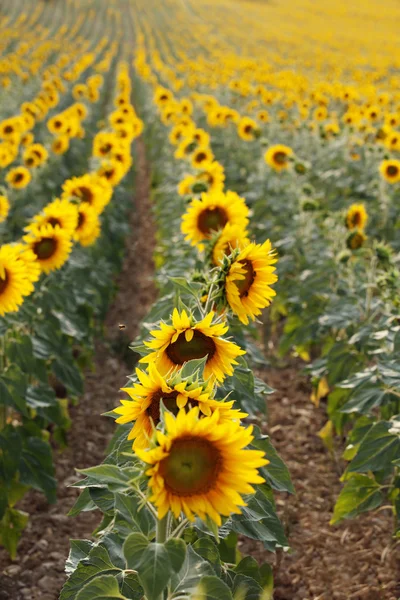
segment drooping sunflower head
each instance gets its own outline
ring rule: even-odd
[[[48,273],[54,270],[61,268],[67,260],[72,249],[72,243],[70,235],[60,228],[58,225],[54,226],[47,224],[40,227],[33,227],[27,235],[23,238],[25,242],[35,255],[38,262],[43,272]]]
[[[7,313],[17,311],[23,302],[25,296],[28,296],[33,290],[32,280],[29,276],[27,267],[25,263],[20,257],[17,249],[9,245],[0,246],[0,315],[3,316]]]
[[[55,200],[46,206],[41,213],[32,218],[32,222],[24,230],[28,232],[34,230],[38,227],[49,224],[54,227],[58,226],[70,236],[74,235],[78,220],[78,210],[76,205],[66,200],[55,199]]]
[[[347,247],[352,250],[356,250],[362,247],[367,239],[367,237],[363,231],[362,230],[354,229],[348,236],[346,242]]]
[[[149,478],[148,483],[152,493],[151,500],[158,509],[158,517],[163,518],[170,509],[177,519],[182,512],[193,522],[195,514],[204,520],[209,516],[218,526],[222,525],[221,515],[228,516],[233,513],[240,513],[240,507],[247,505],[240,494],[255,493],[252,485],[264,482],[257,469],[268,464],[264,452],[246,448],[253,440],[252,427],[245,428],[236,422],[218,423],[218,410],[209,417],[199,418],[199,410],[196,406],[188,412],[180,411],[176,417],[166,412],[164,419],[164,432],[157,432],[155,445],[149,450],[136,449],[137,456],[151,466],[146,472]]]
[[[365,226],[368,219],[368,215],[364,205],[362,204],[352,204],[349,208],[346,215],[346,227],[351,230],[356,229],[364,230]]]
[[[221,264],[225,256],[229,256],[232,252],[234,250],[238,248],[243,248],[250,243],[247,231],[236,225],[232,225],[228,223],[212,240],[211,259],[213,264],[217,266]]]
[[[178,193],[181,197],[182,196],[188,195],[194,193],[193,188],[196,182],[196,177],[191,175],[188,176],[186,176],[183,180],[179,182],[178,187]]]
[[[95,208],[86,203],[81,203],[78,208],[78,217],[75,232],[75,239],[84,247],[91,245],[96,241],[99,236],[101,231],[99,215]]]
[[[10,209],[10,205],[9,201],[7,197],[3,195],[0,195],[0,223],[4,222],[7,218]]]
[[[12,169],[7,173],[6,180],[11,187],[15,189],[22,189],[26,187],[30,183],[31,179],[31,175],[28,169],[22,166],[16,167]]]
[[[268,165],[278,172],[282,171],[288,168],[290,163],[289,160],[293,155],[293,151],[290,147],[280,144],[269,147],[265,155],[265,160]]]
[[[239,137],[245,141],[252,141],[257,138],[258,138],[260,134],[260,130],[258,124],[254,120],[249,117],[242,117],[238,124],[238,133]]]
[[[237,363],[235,358],[246,353],[234,343],[223,337],[227,333],[228,328],[225,323],[213,323],[214,313],[210,312],[205,318],[198,322],[184,310],[180,313],[174,308],[171,324],[160,322],[160,329],[151,332],[153,339],[144,344],[153,351],[142,358],[140,362],[150,364],[154,363],[158,369],[163,375],[181,367],[190,360],[207,358],[204,373],[205,379],[211,378],[221,381],[233,374],[233,368]]]
[[[201,245],[202,241],[211,237],[215,232],[224,228],[226,224],[236,225],[245,230],[249,221],[248,217],[249,211],[244,199],[238,196],[235,192],[229,191],[225,193],[220,191],[209,193],[203,193],[200,199],[194,199],[190,204],[186,213],[183,215],[181,229],[182,233],[186,235],[185,239],[193,245]]]
[[[254,320],[271,302],[276,293],[271,286],[278,280],[275,264],[277,261],[276,254],[272,249],[270,241],[268,240],[262,244],[256,244],[250,243],[242,249],[232,254],[224,285],[227,304],[240,321],[247,325],[250,319]]]
[[[225,402],[213,399],[213,386],[198,379],[197,374],[189,378],[182,378],[179,372],[171,376],[163,377],[158,371],[154,364],[150,364],[148,373],[137,369],[136,374],[139,381],[131,387],[122,388],[129,396],[131,400],[121,400],[122,406],[113,410],[120,416],[115,422],[123,424],[134,423],[128,437],[129,441],[134,439],[133,448],[144,448],[149,446],[150,439],[161,419],[161,401],[166,409],[176,415],[180,409],[189,410],[193,407],[198,406],[201,415],[209,416],[218,409],[219,415],[219,422],[244,418],[246,414],[232,408],[234,401]]]
[[[382,177],[389,183],[394,184],[400,182],[400,160],[396,159],[382,160],[379,170]]]

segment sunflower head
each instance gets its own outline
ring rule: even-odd
[[[190,204],[186,213],[183,215],[181,229],[182,233],[186,235],[185,239],[193,245],[198,245],[202,247],[202,241],[211,238],[215,232],[224,228],[227,223],[238,226],[245,230],[249,222],[248,215],[249,212],[244,199],[238,196],[235,192],[229,191],[225,193],[221,191],[216,191],[211,193],[203,193],[200,199],[194,199]]]
[[[190,521],[197,515],[204,520],[209,516],[219,527],[222,523],[221,515],[228,516],[232,513],[240,513],[240,507],[246,505],[240,494],[247,494],[255,491],[251,484],[263,483],[264,479],[258,474],[258,468],[268,464],[264,452],[247,448],[253,439],[251,427],[245,428],[235,421],[220,423],[217,410],[209,417],[199,418],[199,408],[195,407],[187,413],[183,410],[175,417],[169,413],[165,413],[163,431],[157,432],[153,445],[149,450],[136,449],[137,456],[150,466],[146,472],[149,487],[152,493],[151,500],[158,509],[158,517],[163,518],[170,509],[177,519],[183,511]]]
[[[382,177],[389,183],[394,184],[400,182],[400,160],[396,159],[391,159],[387,160],[383,160],[381,164],[379,170]]]
[[[67,260],[72,249],[72,242],[69,234],[63,230],[57,225],[46,224],[41,226],[32,227],[28,234],[23,238],[28,247],[32,250],[43,272],[48,273],[54,270],[61,268]]]
[[[3,195],[0,195],[0,223],[4,222],[7,218],[10,209],[10,205],[9,201],[7,197]]]
[[[137,382],[131,387],[123,388],[131,400],[121,400],[122,406],[115,409],[114,412],[119,415],[116,423],[134,423],[128,438],[134,440],[133,449],[148,447],[150,439],[162,417],[162,404],[170,412],[176,415],[182,408],[186,411],[198,406],[201,415],[209,416],[218,409],[220,423],[229,420],[239,420],[248,415],[232,408],[234,401],[220,401],[213,399],[214,389],[212,385],[199,379],[198,370],[189,377],[182,377],[182,370],[165,377],[160,374],[154,364],[150,364],[148,372],[136,369]]]
[[[19,247],[10,245],[0,246],[0,315],[3,316],[7,313],[17,311],[22,304],[25,297],[31,294],[34,288],[33,283],[36,279],[30,275],[33,271],[29,270],[29,262],[22,259],[21,253]]]
[[[60,135],[55,138],[52,143],[51,148],[53,153],[57,155],[61,155],[65,153],[69,148],[69,136],[64,134],[65,135]]]
[[[282,171],[288,168],[290,163],[288,162],[293,155],[293,151],[290,147],[280,144],[269,147],[265,155],[265,160],[268,165],[278,172]]]
[[[22,189],[26,187],[30,183],[31,179],[31,175],[28,169],[24,167],[20,166],[21,167],[16,167],[12,169],[7,173],[6,180],[11,187],[15,189]]]
[[[349,208],[346,215],[346,227],[350,230],[357,229],[364,230],[365,226],[368,219],[368,215],[364,205],[362,204],[352,204]]]
[[[50,225],[54,227],[59,227],[63,230],[70,236],[74,235],[78,220],[78,210],[76,205],[66,200],[55,199],[55,200],[46,206],[41,213],[33,217],[31,224],[24,229],[28,232],[44,225]]]
[[[209,147],[203,147],[201,146],[196,148],[192,155],[191,159],[191,163],[194,168],[199,169],[203,169],[208,168],[211,164],[214,158],[213,154]]]
[[[362,247],[367,239],[367,237],[365,234],[362,230],[355,229],[351,231],[351,232],[348,236],[346,242],[347,247],[351,250],[356,250]]]
[[[81,203],[77,210],[77,221],[74,238],[84,247],[91,245],[96,241],[100,234],[101,230],[99,216],[94,207],[86,203]]]
[[[210,241],[211,251],[211,262],[216,266],[220,265],[225,257],[230,255],[233,250],[245,247],[249,242],[247,231],[236,225],[232,225],[228,223],[221,231],[216,233]]]
[[[256,121],[255,121],[249,117],[243,117],[238,124],[238,133],[239,137],[245,141],[252,141],[260,136],[260,130],[258,125]]]
[[[276,293],[271,286],[277,281],[276,269],[275,265],[277,261],[276,254],[272,249],[270,241],[268,240],[262,244],[250,243],[243,248],[233,252],[227,260],[229,264],[222,269],[225,274],[224,291],[226,302],[232,311],[242,323],[247,324],[261,314],[262,309],[269,306]]]
[[[150,364],[154,363],[162,374],[166,374],[180,368],[188,361],[207,357],[204,372],[205,379],[211,378],[220,381],[233,374],[233,367],[237,364],[236,358],[245,353],[237,345],[223,337],[229,331],[225,323],[213,323],[214,313],[210,312],[203,320],[197,321],[184,310],[180,313],[174,308],[171,323],[160,322],[160,329],[151,332],[153,339],[144,344],[153,351],[142,358],[140,362]]]

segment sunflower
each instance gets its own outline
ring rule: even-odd
[[[211,193],[211,192],[222,191],[224,186],[225,176],[224,169],[222,165],[218,162],[214,161],[203,171],[196,174],[196,181],[198,182],[205,183],[207,187],[207,191]]]
[[[346,241],[346,244],[348,248],[352,250],[356,250],[362,247],[367,239],[367,237],[363,231],[362,230],[358,230],[354,229],[349,235]]]
[[[91,173],[82,176],[73,178],[65,181],[62,187],[63,191],[61,199],[70,200],[74,198],[79,200],[83,203],[87,203],[95,209],[99,214],[103,211],[105,206],[109,203],[112,195],[112,190],[110,186],[106,186],[96,174]]]
[[[48,130],[55,135],[65,134],[68,128],[70,119],[65,116],[66,115],[61,113],[56,115],[48,120],[47,123]]]
[[[193,187],[196,183],[197,180],[195,176],[188,175],[178,184],[178,194],[181,196],[188,195],[194,193],[193,191]]]
[[[146,363],[154,363],[160,372],[164,375],[177,368],[181,367],[184,363],[193,359],[199,359],[207,357],[204,373],[205,380],[211,377],[221,382],[228,376],[233,375],[233,366],[237,364],[235,358],[246,353],[232,342],[221,337],[229,330],[225,323],[212,324],[214,312],[210,312],[204,319],[196,323],[184,310],[180,313],[174,308],[171,325],[161,322],[160,329],[150,332],[154,339],[144,343],[154,351],[142,358],[139,362]]]
[[[160,406],[161,400],[169,411],[175,414],[182,408],[189,409],[196,405],[202,415],[210,416],[215,410],[219,410],[220,422],[243,418],[248,415],[237,410],[231,410],[235,400],[227,402],[217,401],[212,398],[213,387],[209,385],[194,379],[183,379],[178,375],[168,378],[161,376],[154,364],[150,364],[148,374],[136,368],[136,374],[140,382],[129,388],[122,389],[130,396],[131,400],[121,400],[122,406],[113,410],[121,416],[115,422],[122,424],[134,422],[134,426],[128,436],[128,440],[134,440],[133,448],[143,448],[147,447],[155,427],[160,423]]]
[[[23,155],[23,158],[25,166],[31,168],[35,168],[43,164],[48,158],[48,151],[42,144],[36,143],[26,148],[26,149]]]
[[[8,312],[12,312],[17,311],[19,307],[24,301],[24,297],[30,294],[33,290],[32,283],[28,275],[27,268],[25,262],[19,257],[17,252],[9,245],[0,246],[0,315],[3,316]]]
[[[93,141],[93,150],[92,154],[97,157],[102,158],[109,156],[117,144],[119,143],[116,137],[115,133],[105,132],[99,132],[95,137]]]
[[[36,256],[32,250],[28,246],[23,243],[17,243],[13,244],[8,245],[12,250],[18,257],[18,258],[24,262],[26,269],[26,276],[28,280],[32,283],[38,281],[42,273],[41,268]],[[33,285],[31,289],[33,292]]]
[[[247,116],[241,118],[238,124],[238,134],[241,139],[245,141],[252,141],[258,137],[259,137],[260,131],[258,124],[254,120]]]
[[[230,224],[228,223],[218,235],[212,248],[211,257],[214,265],[219,265],[225,256],[229,256],[235,248],[242,248],[249,244],[248,233],[239,226]]]
[[[390,160],[385,160],[381,162],[379,169],[381,176],[388,182],[392,184],[396,183],[400,181],[400,160],[394,159],[388,159]]]
[[[189,159],[198,146],[198,141],[194,140],[191,134],[187,138],[186,136],[178,146],[177,150],[175,151],[174,156],[177,159]]]
[[[8,138],[12,137],[16,134],[20,133],[22,129],[21,125],[22,125],[20,118],[16,117],[11,117],[11,118],[4,120],[0,123],[0,137],[4,138]]]
[[[193,153],[191,159],[191,163],[194,168],[200,169],[204,169],[209,167],[213,161],[214,156],[210,148],[206,147],[198,147]]]
[[[10,209],[10,205],[9,201],[7,197],[3,195],[0,195],[0,223],[4,222],[7,218]]]
[[[198,245],[203,240],[211,237],[213,233],[223,228],[228,223],[238,226],[245,230],[249,221],[248,217],[249,211],[244,199],[238,196],[235,192],[229,191],[225,193],[221,191],[210,193],[203,193],[200,199],[193,199],[188,208],[187,212],[183,215],[181,229],[182,233],[186,235],[185,239],[193,245]]]
[[[170,509],[177,519],[182,512],[193,522],[195,514],[205,521],[207,515],[220,527],[221,515],[228,516],[233,513],[240,514],[240,507],[247,505],[240,494],[249,494],[255,491],[251,484],[259,484],[265,482],[258,472],[258,468],[269,463],[263,451],[245,448],[253,441],[252,427],[244,428],[236,422],[218,423],[219,416],[217,410],[209,417],[199,418],[199,410],[196,406],[187,413],[181,410],[176,418],[169,413],[165,414],[165,433],[157,432],[156,445],[149,450],[137,449],[136,452],[140,459],[152,466],[145,472],[149,477],[148,485],[152,493],[150,500],[158,508],[158,518],[163,518]]]
[[[54,270],[61,268],[67,260],[72,249],[72,242],[70,236],[57,225],[55,226],[48,224],[38,227],[32,228],[28,234],[23,238],[28,247],[33,251],[36,256],[41,268],[44,273],[48,273]]]
[[[162,87],[163,86],[158,86],[154,94],[154,102],[157,106],[161,107],[166,105],[168,103],[173,99],[173,96],[171,92],[167,89]]]
[[[190,132],[190,134],[193,140],[200,146],[205,147],[210,145],[210,136],[204,129],[198,128]]]
[[[27,132],[23,134],[21,138],[21,145],[25,147],[31,146],[34,142],[34,136],[31,132]]]
[[[267,110],[262,110],[257,113],[257,118],[260,122],[267,123],[270,121],[270,116]]]
[[[31,179],[31,175],[28,169],[22,166],[16,167],[12,169],[7,173],[6,180],[11,187],[15,189],[22,189],[26,187],[30,183]]]
[[[74,234],[78,221],[78,210],[76,205],[66,200],[55,199],[54,201],[45,206],[42,212],[34,217],[33,218],[31,224],[26,227],[25,231],[29,232],[38,227],[49,224],[54,227],[58,226],[70,236]]]
[[[239,319],[243,323],[247,325],[250,319],[254,320],[256,316],[261,315],[261,310],[269,305],[276,293],[270,286],[277,281],[276,269],[274,265],[277,261],[276,255],[268,239],[263,245],[250,243],[232,257],[225,281],[225,289],[226,299],[232,311]]]
[[[61,155],[65,153],[69,148],[69,136],[67,135],[59,135],[54,139],[52,143],[51,148],[54,154]]]
[[[293,155],[293,151],[290,147],[280,144],[270,147],[265,154],[265,162],[271,167],[275,170],[279,172],[284,170],[289,167],[289,158]]]
[[[114,159],[110,159],[102,162],[96,174],[101,178],[105,179],[113,188],[121,181],[125,174],[125,170],[123,165],[118,161]]]
[[[174,126],[169,135],[169,140],[171,144],[175,145],[175,146],[179,144],[181,140],[185,137],[187,137],[190,132],[187,126],[180,124]]]
[[[346,215],[346,227],[351,230],[356,229],[364,230],[368,217],[364,204],[352,204],[349,208]]]
[[[86,85],[82,83],[78,84],[80,83],[74,85],[72,92],[73,98],[78,101],[84,98],[87,98],[88,94],[88,89]]]
[[[91,245],[96,241],[100,234],[101,230],[99,216],[97,212],[93,207],[86,203],[81,203],[78,209],[78,220],[75,232],[75,239],[84,247]]]
[[[389,133],[384,142],[386,147],[390,150],[395,151],[399,151],[400,149],[400,132],[398,131],[394,131],[390,133]]]

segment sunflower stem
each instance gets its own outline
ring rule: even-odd
[[[163,543],[165,542],[167,538],[168,518],[168,512],[163,518],[158,520],[157,522],[156,531],[156,542],[159,543]]]

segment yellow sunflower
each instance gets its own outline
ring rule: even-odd
[[[238,124],[237,131],[238,129],[238,134],[241,139],[245,141],[252,141],[258,137],[259,137],[260,131],[258,124],[254,120],[247,116],[241,118]]]
[[[66,117],[67,116],[61,113],[51,118],[47,121],[47,126],[50,132],[55,135],[60,135],[66,133],[70,123],[70,119]]]
[[[52,143],[51,148],[54,154],[59,155],[61,155],[65,153],[69,148],[69,136],[67,135],[59,135],[54,139]]]
[[[194,168],[199,169],[207,169],[212,163],[214,159],[214,156],[210,148],[206,147],[197,147],[191,157],[191,163]]]
[[[30,183],[31,179],[31,175],[28,169],[22,166],[16,167],[12,169],[7,173],[6,180],[11,187],[15,189],[22,189],[26,187]]]
[[[293,155],[293,151],[290,147],[280,144],[270,147],[265,154],[265,162],[271,167],[275,170],[279,172],[284,170],[289,167],[289,158]]]
[[[62,187],[63,191],[62,195],[62,199],[70,200],[74,198],[90,205],[100,214],[104,208],[110,201],[112,193],[110,186],[106,186],[102,184],[99,177],[95,174],[86,174],[83,176],[73,178],[65,181]]]
[[[166,105],[167,104],[172,101],[173,97],[172,93],[167,89],[162,87],[163,86],[158,86],[155,91],[154,96],[154,102],[157,106],[161,107]]]
[[[276,293],[270,286],[277,281],[276,269],[274,265],[277,261],[276,254],[272,249],[270,241],[268,240],[261,245],[250,243],[241,250],[237,254],[232,260],[225,281],[225,291],[227,301],[232,311],[239,319],[243,323],[247,325],[250,319],[254,320],[256,316],[261,315],[261,310],[269,305]]]
[[[211,193],[217,191],[222,191],[224,186],[225,176],[224,169],[222,165],[218,162],[214,161],[203,171],[196,174],[196,181],[202,183],[206,183],[207,191]]]
[[[228,376],[232,376],[234,365],[238,364],[235,359],[239,356],[246,353],[232,342],[222,337],[229,330],[225,323],[212,324],[214,312],[210,312],[205,318],[197,322],[183,310],[180,315],[178,310],[174,309],[172,317],[172,324],[160,323],[160,329],[151,331],[151,336],[156,339],[145,342],[146,346],[154,351],[140,359],[141,363],[154,363],[160,372],[164,375],[177,368],[181,367],[184,363],[193,359],[201,359],[207,356],[204,372],[205,379],[214,378],[221,382]]]
[[[7,197],[3,195],[0,195],[0,223],[4,222],[7,218],[10,209],[10,205],[9,201]]]
[[[381,162],[379,169],[381,176],[389,183],[394,184],[400,182],[400,160],[394,159],[388,159],[390,160],[385,160]]]
[[[193,245],[197,245],[207,238],[209,238],[217,231],[224,228],[227,223],[238,226],[245,230],[249,221],[248,217],[249,211],[244,199],[238,196],[235,192],[229,191],[225,193],[221,191],[217,191],[212,193],[203,193],[200,199],[193,199],[182,219],[181,232],[186,235],[185,239]]]
[[[35,168],[43,164],[48,158],[48,151],[42,144],[36,143],[26,148],[26,149],[23,155],[23,160],[26,167],[31,168]]]
[[[54,199],[54,201],[45,206],[42,212],[34,217],[33,218],[31,224],[26,227],[25,231],[31,231],[38,227],[49,224],[54,227],[58,226],[70,236],[74,234],[78,221],[78,207],[67,200]]]
[[[211,255],[214,265],[219,265],[225,256],[229,256],[235,248],[243,248],[243,247],[248,245],[250,241],[248,235],[247,231],[236,225],[232,225],[228,223],[219,234],[213,246]]]
[[[346,215],[346,225],[348,229],[359,229],[364,230],[368,217],[364,204],[352,204],[349,208]]]
[[[194,139],[191,134],[184,138],[179,144],[173,156],[177,159],[185,159],[187,160],[191,158],[191,156],[198,146],[198,142]]]
[[[252,427],[244,428],[236,422],[218,423],[219,416],[217,410],[209,417],[199,418],[199,409],[195,407],[187,413],[181,410],[176,418],[169,413],[165,413],[165,433],[157,432],[156,436],[157,444],[149,450],[137,449],[136,452],[140,459],[152,466],[145,472],[149,477],[148,485],[152,493],[150,500],[158,508],[158,518],[163,518],[170,509],[177,519],[182,512],[193,522],[195,514],[205,521],[207,515],[220,527],[221,515],[228,516],[233,513],[240,514],[240,507],[247,505],[240,495],[255,493],[251,484],[261,484],[265,481],[258,473],[257,469],[269,463],[262,451],[245,448],[253,441]]]
[[[78,209],[78,220],[75,232],[75,239],[83,246],[88,246],[93,244],[99,236],[101,231],[99,216],[95,208],[86,203],[81,203]]]
[[[36,256],[41,268],[44,273],[48,273],[54,270],[61,268],[67,260],[72,249],[72,242],[69,235],[57,225],[54,227],[49,224],[40,227],[32,228],[28,235],[24,236],[24,241]]]
[[[97,172],[97,175],[105,180],[113,187],[117,186],[125,174],[125,170],[123,165],[118,161],[114,159],[103,161],[102,162]]]
[[[160,421],[160,406],[161,400],[166,408],[176,415],[180,409],[189,409],[197,405],[201,414],[209,417],[215,410],[219,411],[219,422],[243,418],[248,415],[232,408],[234,400],[227,402],[217,401],[212,398],[213,387],[193,379],[183,379],[178,376],[167,378],[161,375],[154,364],[149,364],[149,373],[136,369],[136,374],[140,382],[131,387],[122,389],[130,396],[131,400],[121,399],[122,406],[113,410],[121,416],[115,422],[122,424],[135,422],[128,436],[128,440],[134,440],[133,449],[148,447],[150,438]]]
[[[115,147],[119,143],[115,134],[110,132],[99,132],[95,137],[93,141],[93,148],[92,155],[101,158],[107,157],[111,153]]]
[[[26,265],[19,257],[17,253],[10,245],[0,246],[0,315],[3,316],[8,312],[12,312],[17,311],[23,302],[25,296],[29,295],[33,290],[32,283],[28,276]]]
[[[21,138],[21,145],[25,147],[32,145],[34,142],[34,136],[31,132],[27,132],[23,134]]]

